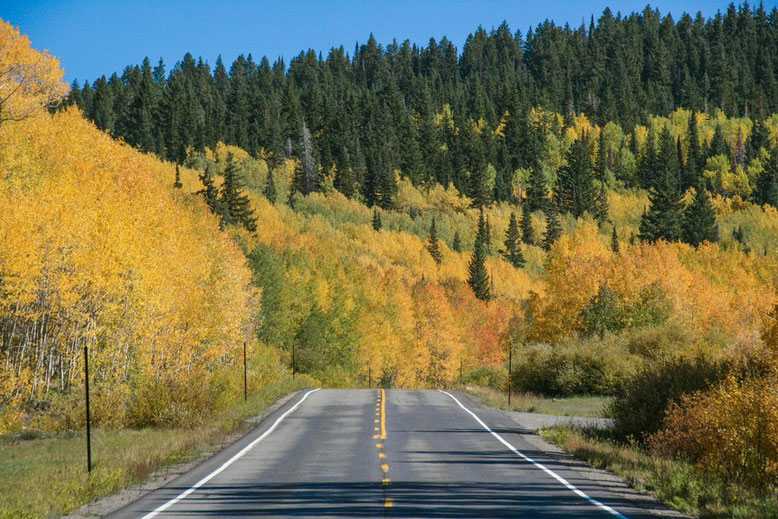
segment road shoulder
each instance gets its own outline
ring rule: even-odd
[[[594,481],[622,500],[636,502],[643,512],[662,517],[685,518],[689,517],[669,507],[651,495],[633,488],[629,483],[608,471],[592,467],[584,461],[564,451],[561,447],[547,442],[537,435],[536,431],[542,427],[556,425],[592,425],[591,420],[599,421],[596,425],[606,425],[601,419],[548,415],[514,412],[486,406],[465,392],[452,391],[467,407],[480,416],[485,412],[492,413],[499,413],[513,421],[519,427],[514,432],[524,441],[547,456],[567,466],[583,478]]]
[[[219,444],[203,452],[197,459],[169,466],[154,472],[146,481],[121,490],[115,493],[83,506],[73,514],[63,517],[63,519],[96,519],[117,512],[128,505],[158,489],[222,452],[230,446],[255,432],[269,416],[283,407],[298,395],[305,391],[301,390],[293,392],[280,398],[261,413],[244,421],[254,426],[247,432],[230,434]]]

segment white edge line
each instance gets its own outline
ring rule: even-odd
[[[453,399],[460,407],[474,418],[480,425],[505,446],[515,454],[521,458],[547,473],[567,488],[593,505],[621,519],[627,519],[627,517],[608,506],[589,496],[577,488],[562,477],[542,464],[532,459],[521,452],[487,426],[477,415],[468,409],[455,397],[451,394],[442,390],[438,390]]]
[[[188,489],[173,499],[168,501],[151,512],[142,517],[142,519],[151,519],[168,508],[185,498],[224,470],[243,456],[255,446],[273,432],[282,421],[290,414],[298,408],[309,395],[321,389],[317,388],[309,391],[292,407],[281,415],[263,434],[254,440],[232,457],[221,465],[220,467],[203,478]]]

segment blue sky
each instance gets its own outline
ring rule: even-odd
[[[372,31],[380,43],[389,43],[393,38],[426,44],[431,36],[437,39],[445,35],[461,50],[466,37],[480,25],[488,30],[506,20],[514,32],[517,28],[523,32],[548,18],[562,24],[578,25],[594,14],[595,20],[606,6],[623,14],[643,9],[645,2],[617,0],[548,0],[540,2],[499,0],[473,1],[383,0],[276,1],[126,0],[0,0],[0,17],[16,26],[29,35],[37,48],[51,50],[63,63],[68,81],[90,79],[124,69],[125,65],[138,63],[147,55],[154,63],[161,56],[169,68],[188,51],[213,63],[220,53],[228,63],[241,53],[289,59],[301,50],[311,48],[326,54],[331,47],[343,44],[350,53],[358,40],[362,44]],[[725,11],[728,0],[688,0],[677,2],[659,0],[651,4],[663,13],[670,11],[676,19],[684,11],[711,16],[718,10]]]

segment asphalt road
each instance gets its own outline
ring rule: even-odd
[[[114,518],[229,517],[465,517],[480,518],[503,517],[656,517],[662,507],[566,457],[540,449],[508,414],[479,406],[461,394],[431,391],[374,390],[320,390],[300,393],[266,419],[247,436],[166,485],[109,516]]]

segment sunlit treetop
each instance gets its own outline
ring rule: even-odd
[[[34,114],[36,110],[51,106],[67,94],[68,86],[63,80],[64,70],[60,65],[59,60],[45,51],[41,52],[31,47],[31,43],[27,36],[21,34],[17,28],[0,19],[0,123],[22,120]]]

